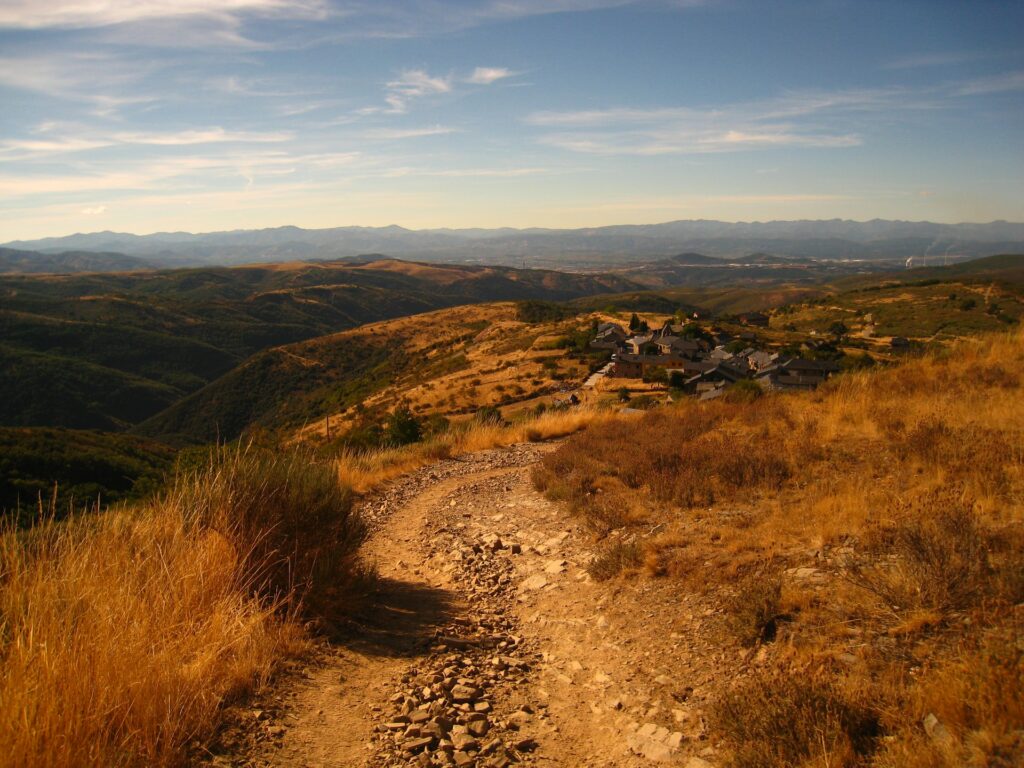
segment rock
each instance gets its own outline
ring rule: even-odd
[[[555,575],[560,574],[565,571],[568,562],[564,560],[550,560],[545,565],[544,571],[546,573]]]
[[[514,744],[515,749],[521,752],[531,752],[537,749],[539,745],[534,739],[528,737],[517,740]]]
[[[468,724],[467,729],[468,733],[476,737],[480,737],[485,736],[489,729],[489,725],[486,719],[472,721]]]
[[[546,586],[548,582],[545,576],[538,574],[526,578],[522,583],[521,586],[524,590],[531,591],[538,590]]]
[[[473,701],[479,697],[479,692],[477,689],[465,684],[456,684],[451,690],[452,699],[457,703],[468,703]]]
[[[479,748],[479,743],[476,738],[466,733],[453,733],[451,740],[456,750],[467,751],[477,751]]]
[[[433,744],[435,738],[428,736],[423,736],[405,741],[402,746],[404,751],[411,753],[414,753],[427,748]]]
[[[453,758],[455,765],[461,767],[474,765],[474,758],[464,751],[454,751]]]
[[[713,768],[712,764],[701,758],[693,755],[685,764],[684,768]]]

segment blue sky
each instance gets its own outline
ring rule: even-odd
[[[405,0],[0,0],[0,241],[107,229],[140,233],[171,230],[205,231],[293,224],[306,227],[398,224],[410,227],[530,226],[569,227],[691,219],[899,218],[944,221],[1024,220],[1024,2],[649,0]]]

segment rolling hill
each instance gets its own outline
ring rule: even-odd
[[[0,425],[122,429],[148,418],[219,377],[259,351],[375,321],[484,301],[536,298],[559,300],[639,286],[623,277],[490,267],[430,265],[386,259],[360,261],[84,275],[0,275],[0,357],[6,374],[0,382]]]
[[[0,274],[9,273],[58,273],[109,272],[146,269],[152,265],[142,259],[118,253],[110,253],[86,251],[71,251],[47,253],[6,248],[0,248]]]

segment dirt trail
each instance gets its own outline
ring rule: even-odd
[[[614,767],[674,764],[700,768],[714,764],[715,754],[705,736],[701,707],[712,679],[716,648],[702,636],[707,609],[647,579],[611,586],[593,583],[585,571],[590,537],[571,517],[532,488],[530,469],[551,446],[524,445],[446,461],[409,475],[363,505],[373,531],[366,550],[383,577],[372,614],[348,641],[336,645],[321,663],[294,674],[273,693],[266,710],[251,711],[249,728],[256,737],[244,757],[216,758],[215,763],[269,766],[536,765]]]

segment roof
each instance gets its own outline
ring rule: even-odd
[[[793,358],[779,364],[780,367],[788,371],[807,371],[823,373],[828,373],[840,371],[838,364],[833,361],[827,360],[810,360],[799,358]]]

